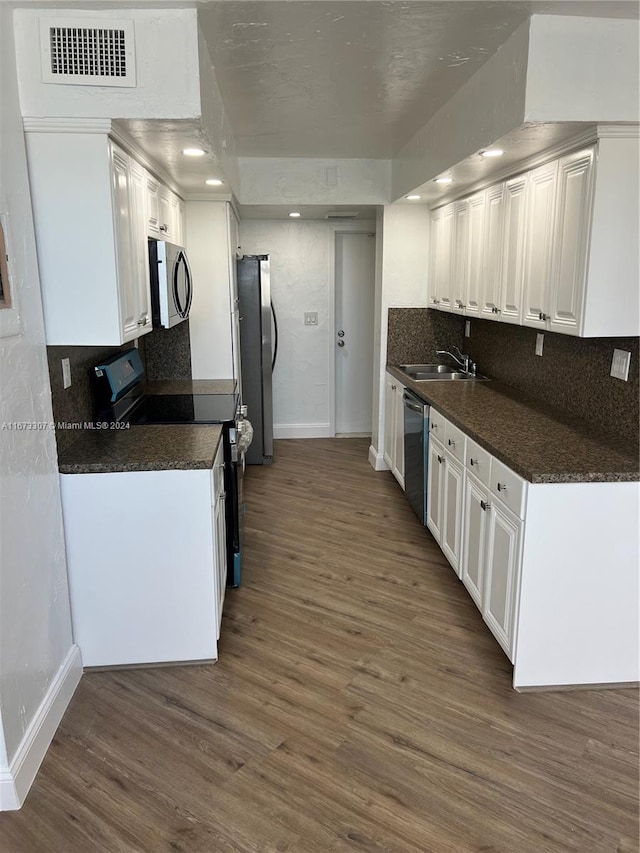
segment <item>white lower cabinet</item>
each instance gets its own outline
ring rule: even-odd
[[[212,469],[73,474],[60,475],[74,641],[80,646],[84,667],[127,665],[216,659],[226,581],[225,508],[222,441]]]
[[[492,497],[488,510],[485,568],[481,609],[483,617],[510,660],[514,662],[515,616],[516,597],[521,566],[520,551],[522,524],[500,501]]]
[[[430,433],[429,442],[427,486],[427,526],[436,540],[440,545],[442,538],[442,515],[443,509],[442,504],[445,452],[443,447]]]
[[[385,385],[385,422],[384,445],[384,460],[401,486],[404,491],[404,411],[403,400],[404,386],[394,377],[387,375]]]
[[[514,666],[513,683],[516,688],[628,683],[640,681],[640,650],[636,639],[640,617],[640,542],[637,531],[640,514],[640,482],[529,483],[462,433],[432,407],[428,475],[428,526],[482,614],[484,620]],[[446,437],[444,445],[433,435]]]

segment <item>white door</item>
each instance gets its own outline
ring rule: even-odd
[[[467,474],[464,496],[464,524],[463,537],[462,580],[478,608],[482,610],[482,593],[484,581],[484,567],[488,506],[489,500],[487,490],[472,476]]]
[[[524,259],[526,216],[527,174],[506,182],[505,186],[502,281],[500,315],[502,321],[519,324],[521,315],[524,274]]]
[[[524,325],[540,328],[546,328],[548,305],[548,290],[551,274],[554,219],[558,165],[556,160],[529,173],[529,186],[525,254],[522,321]]]
[[[520,550],[520,541],[522,522],[497,501],[493,499],[490,513],[486,557],[486,576],[483,599],[483,617],[494,635],[512,662],[514,649],[514,616],[519,568]]]
[[[502,274],[503,229],[504,205],[504,184],[489,189],[486,194],[485,226],[484,237],[482,301],[480,314],[483,318],[488,319],[498,320]]]
[[[483,249],[485,205],[485,192],[483,191],[468,199],[469,211],[468,216],[469,220],[468,227],[469,231],[468,244],[468,271],[467,290],[465,298],[465,314],[469,316],[480,314],[482,303],[483,271]]]
[[[373,334],[375,279],[375,234],[340,232],[336,234],[335,251],[335,334],[336,368],[335,372],[336,390],[336,414],[335,433],[340,434],[371,434],[373,374]]]

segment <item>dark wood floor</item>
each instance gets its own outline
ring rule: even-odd
[[[275,466],[250,470],[245,482],[249,507],[243,587],[228,593],[219,664],[86,674],[21,812],[0,816],[1,853],[92,853],[96,851],[220,853],[244,851],[448,853],[468,851],[617,853],[638,851],[638,704],[635,690],[518,694],[511,689],[511,667],[433,540],[420,526],[389,473],[373,473],[367,462],[368,440],[279,441]]]

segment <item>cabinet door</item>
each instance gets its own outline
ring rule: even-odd
[[[442,510],[443,472],[445,454],[443,446],[430,437],[429,442],[427,487],[427,526],[438,543],[441,543]]]
[[[443,208],[435,211],[431,213],[430,233],[429,280],[428,303],[430,307],[439,307],[438,278],[438,253],[442,238]]]
[[[395,410],[395,443],[393,457],[393,473],[404,491],[404,413],[403,394],[404,388],[401,384],[397,384],[396,387],[394,400]]]
[[[485,205],[485,191],[471,197],[468,201],[468,273],[467,288],[465,298],[465,315],[479,316],[481,311],[483,278],[483,249]]]
[[[451,307],[452,312],[462,313],[465,307],[469,283],[469,239],[470,235],[469,226],[469,200],[463,200],[455,204],[454,249],[452,260],[452,272],[450,285]]]
[[[119,296],[122,342],[134,339],[139,333],[138,321],[140,314],[138,307],[138,293],[136,285],[137,272],[133,241],[134,219],[132,214],[131,203],[129,157],[115,145],[111,145],[112,190],[114,223],[115,229],[118,279],[117,284]]]
[[[557,183],[557,161],[538,168],[529,173],[529,183],[524,276],[522,321],[524,325],[545,329],[548,311],[548,295],[551,271],[555,202]]]
[[[482,318],[495,320],[499,319],[499,310],[501,287],[502,271],[503,231],[504,207],[504,185],[501,184],[486,191],[486,203],[483,254],[484,258],[483,271],[482,301],[480,314]]]
[[[486,577],[483,595],[483,617],[494,635],[512,662],[514,658],[514,631],[515,606],[520,565],[520,546],[522,522],[497,500],[492,499],[487,540],[486,565]]]
[[[163,239],[171,239],[172,235],[172,217],[171,194],[169,190],[165,187],[161,186],[159,189],[159,229]]]
[[[181,201],[174,193],[170,193],[169,199],[170,232],[171,240],[174,244],[182,246],[183,244],[181,209]]]
[[[137,322],[137,335],[152,331],[151,314],[149,268],[147,238],[146,191],[146,174],[143,168],[130,158],[130,205],[132,232],[132,255],[134,267],[134,275],[130,285],[135,290]]]
[[[502,280],[500,307],[500,320],[520,324],[524,281],[524,266],[527,188],[528,184],[527,174],[509,181],[505,185],[503,249]]]
[[[484,572],[486,545],[488,506],[489,499],[487,490],[478,480],[467,472],[464,495],[462,565],[461,579],[478,608],[482,611],[482,594],[484,579]]]
[[[232,316],[232,340],[234,380],[236,380],[238,392],[241,393],[242,382],[240,352],[239,319],[239,306],[237,282],[237,260],[239,249],[239,223],[232,206],[227,203],[228,231],[228,254],[230,301]]]
[[[461,572],[461,562],[460,558],[463,503],[463,467],[454,457],[447,453],[445,458],[442,487],[441,542],[442,550],[459,577]]]
[[[149,236],[157,238],[159,233],[160,219],[159,192],[159,183],[148,174],[146,176],[146,190],[147,228]]]
[[[385,382],[385,412],[384,445],[383,452],[384,460],[391,470],[393,471],[395,464],[396,430],[396,396],[397,384],[395,380],[387,374]]]
[[[455,206],[451,203],[443,211],[437,251],[436,286],[440,310],[451,310],[451,289],[453,254],[453,244],[455,229]]]
[[[594,150],[590,149],[564,157],[559,161],[557,205],[553,245],[553,257],[549,305],[550,309],[549,326],[551,331],[575,335],[580,334],[585,290],[588,243],[591,220]]]

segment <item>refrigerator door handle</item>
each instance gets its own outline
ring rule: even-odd
[[[272,373],[276,363],[278,347],[278,328],[276,315],[273,303],[271,300],[271,311],[273,319],[274,329],[274,343],[272,363]]]

